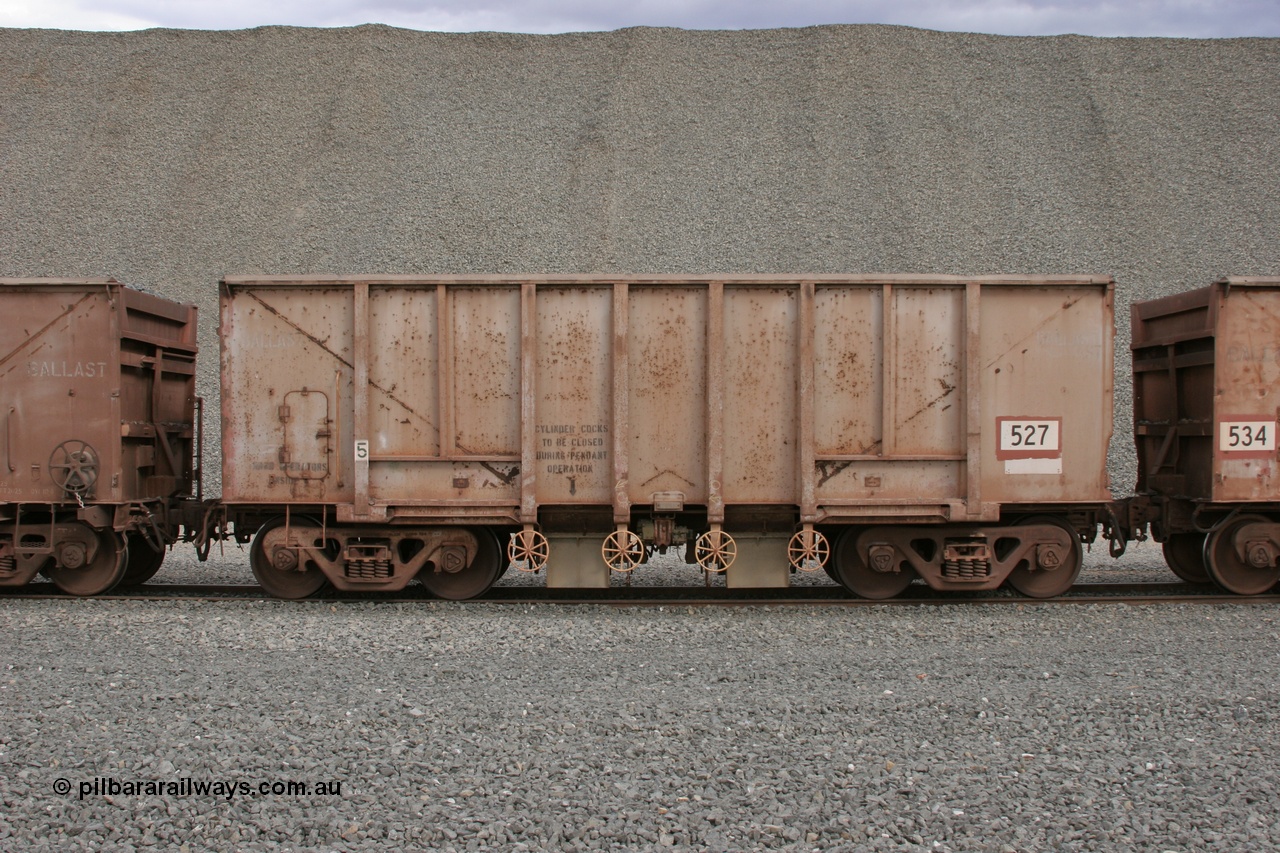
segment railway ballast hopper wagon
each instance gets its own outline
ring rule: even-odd
[[[600,587],[672,548],[691,565],[736,587],[786,587],[792,572],[822,567],[860,595],[890,597],[918,577],[939,589],[984,590],[1009,582],[1031,595],[1054,595],[1069,587],[1110,500],[1105,460],[1112,427],[1113,283],[1109,277],[765,276],[313,277],[229,277],[222,282],[223,501],[236,537],[247,543],[258,580],[274,594],[301,598],[329,582],[341,589],[398,589],[416,577],[438,595],[461,599],[482,593],[506,567],[544,572],[551,587]]]
[[[1135,440],[1139,463],[1136,496],[1132,501],[1138,520],[1148,520],[1172,570],[1186,581],[1213,582],[1239,595],[1266,592],[1280,579],[1280,475],[1277,469],[1277,427],[1280,422],[1280,278],[1228,277],[1199,289],[1132,305]]]
[[[0,464],[0,586],[21,586],[42,571],[66,592],[83,595],[102,593],[120,582],[141,583],[154,575],[181,525],[179,507],[190,499],[196,481],[197,402],[195,389],[196,309],[125,287],[113,279],[0,279],[0,415],[3,419],[3,460]]]

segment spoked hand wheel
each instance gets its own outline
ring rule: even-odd
[[[549,543],[545,536],[537,530],[526,528],[513,534],[508,546],[508,554],[511,565],[520,571],[531,573],[539,572],[546,566],[549,556]]]
[[[830,554],[830,544],[823,533],[810,529],[798,531],[788,543],[788,561],[794,569],[805,572],[814,572],[825,568]]]
[[[83,498],[89,494],[98,477],[99,467],[99,459],[95,450],[84,441],[72,439],[63,442],[54,449],[49,459],[49,472],[54,483],[68,494]]]
[[[721,530],[716,529],[701,534],[697,539],[695,545],[695,557],[698,564],[704,571],[711,573],[724,573],[731,566],[736,557],[736,543],[731,535]]]
[[[613,571],[624,573],[631,572],[643,561],[645,554],[643,542],[637,534],[630,530],[616,530],[604,540],[601,549],[602,557],[606,565]]]

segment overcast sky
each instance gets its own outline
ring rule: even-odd
[[[275,24],[326,27],[378,23],[421,30],[549,33],[611,30],[635,25],[711,29],[794,27],[839,23],[885,23],[941,30],[1021,35],[1085,34],[1099,36],[1165,36],[1197,38],[1280,35],[1280,0],[1003,0],[666,0],[356,0],[20,0],[0,0],[0,26],[95,30],[126,30],[162,27],[197,29],[236,29]]]

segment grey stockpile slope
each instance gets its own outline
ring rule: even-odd
[[[153,31],[119,34],[0,30],[0,275],[110,275],[201,304],[204,346],[214,352],[217,277],[232,272],[797,272],[1112,273],[1121,281],[1117,303],[1199,285],[1220,274],[1280,274],[1280,210],[1269,202],[1280,182],[1280,40],[1189,40],[995,37],[873,26],[747,32],[701,32],[647,29],[565,36],[431,34],[377,27],[336,30],[273,28],[233,32]],[[1127,380],[1118,382],[1118,434],[1129,417]],[[1116,465],[1123,486],[1131,477],[1131,454],[1118,442]],[[206,358],[204,391],[214,396],[214,365]],[[1120,308],[1122,346],[1128,317]]]

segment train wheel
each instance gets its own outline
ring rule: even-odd
[[[450,600],[463,600],[473,598],[486,592],[503,572],[503,554],[498,540],[491,530],[484,528],[472,528],[479,546],[476,556],[469,565],[457,572],[438,571],[433,565],[425,568],[417,574],[420,581],[435,597]]]
[[[120,582],[120,586],[132,586],[146,583],[159,571],[166,556],[165,550],[155,551],[143,536],[136,533],[126,534],[127,556],[125,572]]]
[[[281,516],[268,522],[260,528],[254,538],[250,551],[250,564],[255,577],[264,590],[274,597],[293,600],[306,598],[318,592],[326,583],[326,576],[315,564],[304,567],[297,567],[297,552],[291,549],[282,549],[277,553],[276,548],[287,543],[285,518]],[[288,529],[296,538],[298,527],[319,527],[319,522],[309,518],[293,518]]]
[[[500,534],[493,532],[498,541],[500,549],[498,579],[506,575],[511,566],[510,549],[503,545],[503,541],[510,541],[511,534],[505,531]]]
[[[1168,539],[1163,545],[1163,552],[1167,565],[1176,576],[1188,583],[1211,583],[1212,579],[1205,564],[1204,549],[1206,535],[1202,533],[1190,532],[1170,535]]]
[[[1078,532],[1061,519],[1051,516],[1037,516],[1024,519],[1021,523],[1025,525],[1056,525],[1069,534],[1071,544],[1066,555],[1057,555],[1058,567],[1051,570],[1022,565],[1012,571],[1008,578],[1009,584],[1024,595],[1035,598],[1049,598],[1064,594],[1075,582],[1083,566],[1083,549]]]
[[[111,530],[95,531],[97,539],[96,553],[92,559],[86,559],[82,548],[68,545],[61,548],[60,562],[48,568],[48,575],[58,587],[69,594],[80,596],[90,596],[105,593],[117,585],[125,573],[127,561],[127,547],[123,536]]]
[[[844,530],[837,541],[833,560],[832,575],[839,583],[860,597],[877,600],[892,598],[903,592],[918,575],[914,569],[899,565],[897,571],[879,572],[870,567],[857,552],[856,543],[861,531],[855,528]]]
[[[829,553],[827,560],[822,565],[822,569],[829,578],[836,583],[841,583],[841,582],[835,570],[835,561]],[[840,534],[835,531],[828,531],[824,534],[827,538],[829,543],[838,540]]]
[[[1280,567],[1270,565],[1260,568],[1242,560],[1236,551],[1235,544],[1236,534],[1247,524],[1266,523],[1268,519],[1255,515],[1242,515],[1207,534],[1204,547],[1204,560],[1209,574],[1218,585],[1231,592],[1242,595],[1255,595],[1265,592],[1274,586],[1280,578]]]

